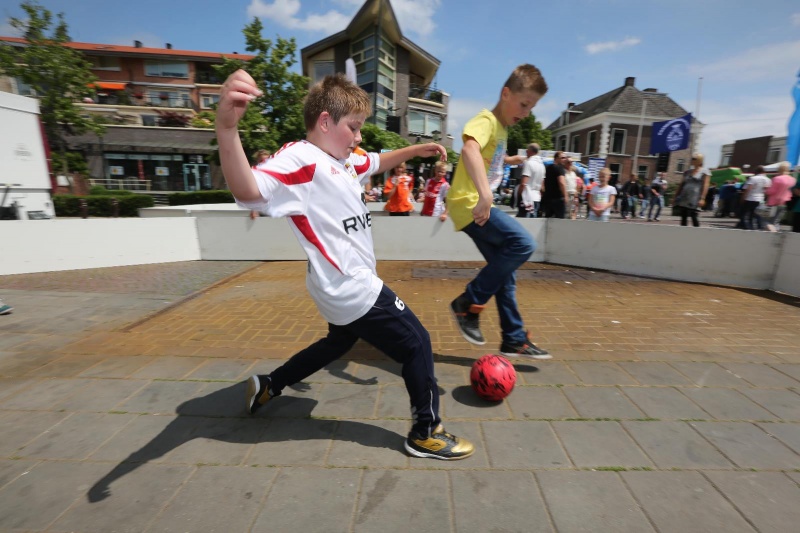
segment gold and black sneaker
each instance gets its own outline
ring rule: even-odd
[[[246,407],[249,414],[255,414],[256,410],[269,401],[273,396],[278,396],[271,391],[271,380],[269,376],[265,375],[253,375],[247,380],[246,395]]]
[[[433,431],[430,437],[423,436],[416,432],[412,431],[409,435],[404,445],[407,452],[416,457],[427,458],[431,458],[443,460],[456,460],[468,457],[474,453],[474,445],[466,439],[457,437],[445,431],[443,425],[439,424]]]

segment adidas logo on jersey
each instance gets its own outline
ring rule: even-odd
[[[331,173],[332,175],[336,175],[340,174],[332,165],[331,167]]]

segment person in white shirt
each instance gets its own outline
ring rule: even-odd
[[[588,220],[608,222],[611,210],[614,205],[617,192],[616,188],[608,184],[611,174],[610,169],[606,167],[600,170],[597,177],[600,181],[599,185],[595,185],[589,192],[589,204],[590,210]]]
[[[740,224],[743,228],[748,230],[759,229],[763,229],[762,218],[758,212],[758,208],[765,200],[765,190],[771,186],[771,180],[765,175],[763,165],[756,168],[756,175],[749,177],[743,187],[743,205]]]
[[[410,400],[413,422],[404,446],[409,455],[447,460],[461,459],[474,453],[474,445],[445,431],[439,415],[439,393],[435,376],[430,336],[409,307],[377,277],[370,213],[363,198],[363,186],[372,174],[384,172],[413,157],[446,157],[446,149],[437,143],[419,144],[380,154],[360,151],[361,128],[372,110],[369,95],[341,74],[328,76],[310,89],[303,106],[307,140],[287,144],[264,164],[252,170],[243,151],[237,126],[249,102],[262,95],[251,75],[240,69],[228,78],[221,89],[215,124],[222,169],[228,186],[240,206],[264,212],[274,218],[285,216],[308,258],[307,289],[328,326],[328,335],[297,353],[269,375],[253,375],[246,382],[246,408],[252,414],[287,387],[299,382],[343,356],[361,338],[403,365],[402,374]]]
[[[523,177],[528,176],[528,182],[527,184],[529,201],[532,202],[533,207],[529,213],[531,218],[537,218],[541,204],[541,190],[545,175],[545,166],[539,154],[540,148],[537,143],[530,143],[526,150],[527,158],[524,163],[522,173]]]

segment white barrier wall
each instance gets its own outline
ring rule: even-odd
[[[784,239],[779,260],[776,269],[772,289],[781,292],[797,296],[800,296],[800,234],[796,233],[785,233],[781,235]]]
[[[126,218],[112,219],[99,218],[95,219],[64,219],[33,221],[0,221],[0,275],[170,262],[200,260],[200,253],[196,224],[194,218],[152,219]]]
[[[634,223],[609,223],[548,219],[546,262],[609,270],[624,273],[670,279],[767,289],[771,289],[775,266],[779,258],[782,235],[775,233],[699,227],[700,228]]]
[[[197,218],[202,259],[211,260],[304,260],[305,256],[286,220],[262,217],[252,221],[247,217],[227,217],[223,218]],[[379,260],[450,260],[479,261],[483,259],[471,239],[462,232],[456,232],[451,221],[440,222],[437,218],[416,216],[400,217],[377,216],[372,218],[372,232],[376,255]],[[529,219],[522,222],[538,242],[538,247],[531,260],[544,261],[545,220],[539,219]]]

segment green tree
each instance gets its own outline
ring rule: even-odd
[[[97,79],[90,71],[91,64],[77,51],[67,47],[66,43],[71,41],[63,13],[59,13],[55,22],[51,12],[34,1],[25,0],[20,6],[27,13],[27,19],[10,18],[11,26],[22,32],[27,46],[20,46],[9,43],[0,43],[0,72],[20,80],[35,90],[40,102],[40,116],[49,144],[61,154],[62,172],[69,173],[66,136],[79,134],[90,131],[102,136],[104,126],[90,117],[83,116],[83,109],[75,104],[75,100],[94,96],[93,82]]]
[[[538,121],[534,115],[530,115],[516,124],[511,126],[508,131],[507,153],[511,155],[516,155],[519,149],[524,149],[529,144],[533,142],[538,143],[542,150],[548,150],[553,148],[551,133],[547,130],[543,129],[542,124]]]
[[[365,123],[361,129],[362,141],[359,146],[367,152],[380,152],[382,149],[393,150],[411,145],[406,139],[395,133],[380,129],[377,125],[370,123]]]
[[[225,59],[223,65],[213,66],[224,79],[241,67],[250,74],[264,94],[251,103],[239,123],[240,135],[245,152],[249,155],[260,149],[266,149],[274,152],[284,144],[306,137],[303,116],[303,101],[308,91],[309,78],[289,70],[296,62],[297,45],[294,38],[288,39],[279,38],[274,42],[262,37],[263,25],[257,17],[243,29],[247,51],[256,55],[252,60]]]

